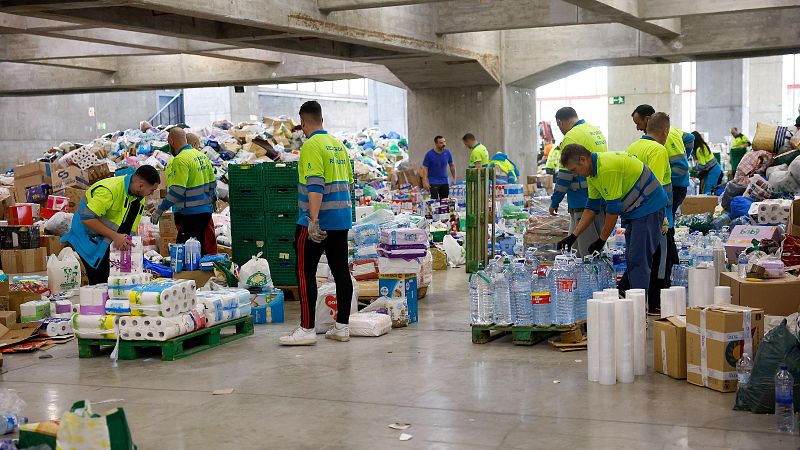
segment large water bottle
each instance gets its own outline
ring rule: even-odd
[[[503,266],[494,277],[493,282],[495,293],[494,316],[494,323],[500,325],[512,324],[512,317],[510,293],[509,274],[507,267],[509,263],[507,259]]]
[[[531,272],[529,268],[522,264],[515,264],[513,270],[511,278],[511,289],[513,308],[513,317],[515,325],[533,325],[532,308],[532,299],[531,295],[532,289],[532,281]]]
[[[738,360],[736,368],[737,370],[737,390],[744,388],[749,382],[753,367],[753,362],[751,358],[748,353],[744,352],[739,360]]]
[[[749,260],[745,251],[742,251],[739,255],[737,264],[738,274],[739,278],[743,279],[747,279],[747,272]]]
[[[17,431],[20,425],[28,423],[28,419],[26,417],[13,414],[2,414],[0,417],[0,435],[4,435],[13,433]]]
[[[775,416],[777,429],[782,432],[793,433],[795,428],[795,423],[793,399],[793,392],[794,386],[793,377],[789,371],[786,364],[782,363],[778,372],[775,377]]]
[[[600,284],[600,290],[607,288],[616,288],[617,286],[615,273],[612,261],[605,252],[601,257],[598,263]]]
[[[546,266],[540,265],[532,278],[531,296],[532,320],[535,325],[545,325],[550,326],[553,322],[553,308],[551,292],[552,278],[552,271]]]
[[[479,263],[478,271],[472,274],[469,280],[471,319],[471,324],[477,324],[484,325],[492,323],[493,317],[494,295],[494,290],[491,277],[484,269],[483,265]]]
[[[574,323],[574,304],[577,281],[575,273],[570,266],[568,261],[568,257],[560,255],[555,258],[555,264],[553,270],[553,284],[551,289],[555,311],[554,323],[558,325],[568,325]]]
[[[196,238],[190,238],[185,242],[184,249],[184,270],[189,271],[194,271],[199,270],[199,266],[201,257],[201,244]]]
[[[574,315],[575,320],[585,320],[587,312],[586,309],[586,303],[588,299],[592,297],[593,289],[592,283],[593,271],[592,257],[586,255],[582,262],[577,263],[577,286],[575,302]]]
[[[681,264],[675,264],[672,269],[671,282],[671,286],[682,286],[688,289],[688,273],[689,269],[688,266]]]

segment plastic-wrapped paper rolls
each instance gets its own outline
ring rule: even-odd
[[[675,292],[675,304],[676,308],[675,315],[685,315],[687,306],[686,288],[683,286],[673,286],[669,288]]]
[[[105,307],[106,314],[125,315],[131,314],[131,306],[129,300],[111,299],[106,303],[106,309]]]
[[[723,304],[730,303],[731,297],[731,290],[730,286],[715,286],[714,289],[714,304]]]
[[[54,303],[55,308],[52,307],[54,305],[51,305],[51,310],[55,310],[55,313],[59,314],[64,313],[71,313],[72,309],[72,302],[68,300],[56,300]]]
[[[689,269],[689,307],[695,307],[713,304],[714,288],[716,282],[715,278],[716,272],[714,268],[694,267]]]
[[[42,321],[37,333],[40,335],[50,337],[54,337],[72,334],[73,330],[69,319],[51,318],[47,318]]]
[[[43,300],[34,300],[20,304],[20,322],[33,322],[50,316],[50,302]]]
[[[115,324],[118,316],[110,315],[74,315],[72,319],[72,327],[76,335],[81,338],[98,339],[116,339],[115,332],[116,328]]]
[[[634,365],[633,348],[634,332],[633,327],[634,305],[632,300],[628,299],[622,299],[615,302],[615,347],[616,377],[618,382],[625,383],[632,383],[634,380]]]
[[[660,294],[660,308],[661,318],[670,317],[676,315],[676,306],[677,294],[673,291],[669,289],[661,289]]]
[[[633,353],[634,375],[644,375],[646,372],[646,348],[647,344],[646,333],[646,293],[637,291],[645,291],[643,290],[636,290],[637,292],[631,292],[635,290],[626,291],[626,298],[630,299],[633,303]]]
[[[108,287],[104,284],[99,285],[81,287],[79,292],[80,314],[85,315],[101,315],[105,314],[105,306],[108,299]]]
[[[598,338],[598,325],[599,303],[601,299],[595,297],[587,301],[587,326],[588,380],[595,382],[599,380]],[[604,292],[596,292],[592,295],[600,294],[602,297]]]
[[[615,343],[615,300],[602,300],[598,302],[598,337],[597,341],[598,345],[599,377],[599,383],[602,385],[611,385],[615,384],[617,379],[616,370]]]
[[[198,294],[198,306],[202,306],[206,320],[208,326],[221,322],[225,320],[224,315],[224,309],[221,295],[203,292]]]

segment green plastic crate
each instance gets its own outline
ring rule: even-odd
[[[233,239],[232,246],[232,260],[237,264],[241,265],[250,260],[254,256],[261,252],[263,257],[266,252],[266,242],[260,239],[246,238],[240,239]]]
[[[228,167],[228,175],[229,187],[232,191],[236,190],[240,187],[265,187],[265,177],[264,164],[230,164]]]
[[[295,162],[271,162],[263,163],[264,167],[264,175],[265,185],[269,187],[278,186],[297,186],[299,181],[298,164],[295,160]]]
[[[231,213],[242,211],[263,211],[258,215],[263,215],[267,202],[263,191],[248,191],[237,195],[231,194],[229,198]]]
[[[270,188],[269,192],[265,197],[266,201],[266,209],[271,212],[287,212],[296,211],[298,206],[297,189],[296,187],[274,187]]]
[[[297,286],[296,263],[294,260],[289,262],[284,262],[276,263],[270,262],[270,273],[274,285],[279,286]]]
[[[266,230],[268,235],[273,236],[285,237],[287,236],[293,238],[295,234],[298,218],[298,214],[295,207],[295,210],[291,212],[285,212],[267,213],[267,221]]]
[[[237,218],[231,217],[231,232],[233,237],[252,238],[264,240],[268,237],[266,230],[266,221],[241,218]]]
[[[268,261],[296,260],[296,253],[294,249],[294,239],[287,236],[282,237],[278,236],[271,236],[266,245],[267,249],[266,253]]]

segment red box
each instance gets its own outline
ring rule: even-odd
[[[43,219],[49,219],[53,216],[58,212],[60,212],[60,211],[44,207],[40,208],[40,218]]]
[[[8,219],[9,225],[19,226],[26,225],[33,226],[33,207],[30,205],[14,205],[8,209]]]
[[[69,197],[60,196],[54,195],[49,195],[47,199],[47,208],[56,211],[64,211],[68,208],[70,200]],[[42,212],[42,218],[44,218],[43,213]]]

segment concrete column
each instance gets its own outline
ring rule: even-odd
[[[407,95],[405,89],[400,88],[393,86],[374,80],[368,80],[368,96],[369,126],[377,128],[385,132],[395,131],[402,136],[408,136],[407,99]]]
[[[730,135],[730,128],[735,126],[741,129],[747,125],[747,95],[749,74],[747,69],[746,60],[736,59],[718,61],[698,62],[696,68],[696,84],[697,88],[696,105],[696,114],[697,128],[701,133],[708,132],[710,141],[716,143],[725,141],[725,137]]]
[[[202,127],[210,125],[215,120],[227,119],[234,123],[252,121],[261,119],[259,112],[259,86],[245,86],[245,92],[237,93],[233,87],[196,88],[184,90],[184,108],[187,124],[191,127]]]
[[[672,67],[678,65],[662,64],[652,65],[618,66],[608,68],[608,96],[625,96],[625,103],[621,105],[608,105],[608,124],[609,130],[607,138],[610,151],[623,151],[633,142],[640,138],[642,133],[637,131],[631,117],[634,109],[641,104],[649,104],[659,111],[670,113],[672,125],[680,127],[681,121],[681,110],[680,95],[675,95],[675,86],[680,84],[680,70]]]
[[[506,86],[480,86],[474,87],[435,89],[417,89],[408,92],[408,116],[410,157],[412,164],[420,165],[427,149],[432,148],[434,136],[439,135],[446,137],[461,179],[468,164],[469,151],[461,141],[462,136],[469,132],[488,148],[490,156],[499,151],[505,151],[517,165],[523,177],[536,171],[535,159],[536,139],[535,99],[533,90]]]
[[[777,125],[786,125],[782,123],[783,79],[783,56],[772,56],[771,57],[751,58],[749,62],[749,94],[748,98],[749,112],[749,117],[742,131],[746,135],[752,139],[757,122],[762,122]]]

